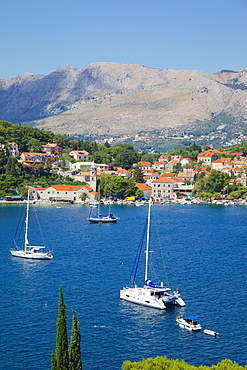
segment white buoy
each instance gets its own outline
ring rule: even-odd
[[[205,328],[204,333],[209,335],[217,337],[215,336],[219,335],[219,333],[215,331],[206,329]]]

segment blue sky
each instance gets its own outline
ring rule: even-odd
[[[1,52],[0,65],[0,79],[13,77],[27,72],[46,75],[60,67],[66,65],[82,68],[93,62],[111,62],[140,64],[151,68],[172,69],[182,70],[186,69],[203,71],[209,73],[215,73],[222,69],[238,70],[247,67],[247,0],[86,0],[0,0],[0,48]]]

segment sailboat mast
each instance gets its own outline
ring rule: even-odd
[[[100,186],[99,184],[98,191],[98,217],[99,219],[100,211]]]
[[[149,200],[148,211],[148,218],[147,231],[146,248],[146,252],[145,250],[146,256],[145,273],[145,282],[148,278],[148,268],[149,250],[149,245],[150,233],[150,229],[151,211],[151,196]]]
[[[25,250],[26,252],[26,248],[28,244],[28,230],[29,214],[29,190],[28,188],[28,193],[27,206],[26,213],[25,228]]]

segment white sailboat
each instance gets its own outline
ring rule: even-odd
[[[132,287],[123,287],[120,291],[120,299],[124,300],[141,305],[147,306],[153,308],[161,309],[165,309],[167,304],[171,304],[179,306],[185,306],[185,302],[183,300],[180,296],[178,289],[176,291],[172,292],[170,288],[163,286],[163,282],[159,285],[154,284],[148,277],[149,251],[150,228],[151,214],[151,210],[152,202],[150,197],[148,209],[147,225],[146,242],[146,247],[145,254],[146,252],[145,263],[145,275],[144,280],[145,282],[143,287],[138,287],[135,282],[136,274],[138,266],[138,262],[136,264],[136,269],[133,278]],[[141,251],[141,247],[138,252],[137,261],[139,260]]]
[[[15,257],[17,257],[29,259],[49,260],[53,258],[52,252],[48,251],[48,252],[41,251],[47,247],[43,246],[34,246],[29,243],[28,236],[29,218],[30,198],[29,189],[28,191],[28,195],[26,213],[25,225],[24,240],[24,248],[19,250],[17,244],[14,239],[15,246],[18,248],[15,250],[10,250],[11,255]]]

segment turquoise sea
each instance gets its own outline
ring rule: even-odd
[[[23,205],[0,205],[0,247],[1,251],[0,270],[0,370],[49,370],[51,363],[51,354],[55,349],[56,326],[59,286],[63,286],[64,297],[67,308],[68,330],[70,337],[72,310],[76,310],[81,329],[83,370],[118,370],[124,360],[139,361],[146,357],[165,356],[171,359],[182,359],[193,365],[213,365],[227,357],[241,365],[247,364],[246,318],[247,286],[247,206],[179,205],[153,205],[170,288],[180,287],[181,295],[187,304],[184,308],[170,307],[163,311],[143,307],[119,300],[119,290],[127,283],[141,235],[147,211],[147,205],[141,207],[122,205],[114,205],[111,210],[121,218],[116,224],[89,224],[86,219],[90,207],[83,205],[45,205],[35,205],[47,246],[54,251],[54,259],[50,261],[29,261],[12,257],[9,252]],[[183,330],[176,325],[175,319],[178,314],[192,314],[198,316],[203,329],[211,329],[220,332],[218,337],[207,336],[203,332],[193,333]],[[38,242],[39,235],[35,226],[30,225],[30,242]],[[160,261],[157,256],[156,267],[161,272]],[[153,249],[153,253],[154,262],[156,255]]]

